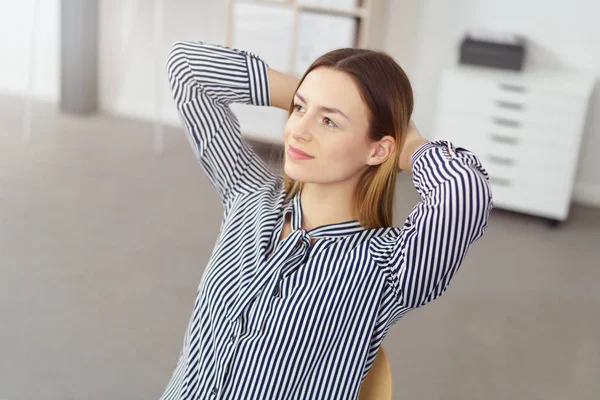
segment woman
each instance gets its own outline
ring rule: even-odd
[[[199,286],[196,303],[186,331],[178,363],[162,399],[355,399],[389,328],[407,312],[442,295],[462,261],[470,244],[483,235],[492,203],[486,173],[475,155],[446,141],[428,142],[410,122],[413,103],[411,85],[401,68],[385,53],[355,49],[339,49],[317,59],[300,81],[272,70],[256,55],[240,50],[197,42],[178,42],[172,48],[167,63],[169,80],[193,150],[222,201],[224,213],[219,236]],[[275,107],[290,110],[285,129],[285,177],[274,175],[242,139],[239,125],[229,106],[233,102]],[[392,208],[397,169],[411,172],[421,199],[402,227],[393,227]]]

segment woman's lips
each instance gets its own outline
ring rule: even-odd
[[[311,159],[315,158],[313,157],[299,149],[296,148],[290,145],[288,149],[287,153],[289,157],[295,160],[305,160]]]

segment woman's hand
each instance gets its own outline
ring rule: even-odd
[[[400,170],[407,171],[408,173],[412,173],[410,166],[411,158],[414,152],[423,145],[429,141],[422,137],[416,126],[412,120],[410,120],[407,130],[405,140],[402,148],[400,153],[399,162],[398,166]]]
[[[299,83],[299,79],[282,73],[273,69],[269,68],[268,71],[271,100],[272,106],[288,111],[295,94],[296,89]]]

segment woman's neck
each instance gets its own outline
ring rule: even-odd
[[[302,229],[310,230],[323,225],[339,223],[357,219],[354,202],[354,195],[355,185],[345,184],[324,184],[304,183],[301,195],[302,213]]]

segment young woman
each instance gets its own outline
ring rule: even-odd
[[[381,344],[391,326],[405,314],[443,294],[471,244],[483,235],[492,205],[487,175],[476,155],[447,141],[430,142],[422,138],[410,119],[413,107],[412,88],[402,69],[385,53],[359,49],[338,49],[318,58],[299,81],[269,68],[259,57],[246,51],[198,42],[176,42],[166,62],[170,84],[192,148],[223,203],[224,213],[219,236],[199,287],[177,365],[162,399],[355,399]],[[232,102],[277,107],[290,111],[283,134],[285,143],[285,176],[274,175],[241,137],[239,123],[229,107]],[[410,172],[421,200],[401,227],[394,227],[392,211],[397,170]]]

